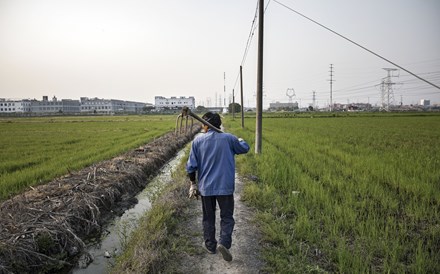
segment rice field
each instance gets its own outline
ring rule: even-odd
[[[247,117],[245,130],[240,128],[240,119],[233,120],[229,117],[224,120],[227,130],[247,140],[252,146],[250,153],[236,158],[241,174],[252,179],[241,196],[258,209],[258,222],[263,234],[263,252],[269,273],[335,272],[342,273],[440,273],[440,115],[388,115],[372,116],[365,115],[325,117],[311,116],[284,117],[276,116],[264,116],[262,155],[253,154],[254,145],[255,118]],[[33,186],[137,147],[166,132],[174,129],[175,116],[108,116],[104,117],[61,117],[0,119],[0,201]]]
[[[105,116],[103,117],[53,117],[31,118],[0,118],[0,201],[20,192],[32,186],[47,182],[54,178],[82,168],[102,160],[107,159],[146,143],[155,138],[169,131],[174,130],[175,116]]]
[[[255,182],[247,185],[243,197],[259,209],[258,219],[263,232],[264,244],[264,256],[268,264],[268,271],[272,273],[336,272],[341,273],[440,273],[440,115],[420,116],[416,115],[378,116],[357,115],[353,117],[326,117],[288,118],[264,117],[263,122],[262,154],[256,155],[252,152],[238,160],[241,173],[246,176],[252,175]],[[246,127],[242,130],[240,118],[233,121],[229,118],[226,122],[228,130],[254,144],[255,118],[245,118]]]

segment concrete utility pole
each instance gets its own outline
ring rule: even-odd
[[[244,108],[243,93],[244,93],[243,89],[243,85],[242,70],[242,66],[240,66],[240,79],[241,95],[241,127],[244,128]]]
[[[397,69],[393,68],[382,68],[387,71],[387,77],[382,80],[381,89],[381,110],[390,111],[389,106],[393,103],[394,99],[394,96],[392,86],[396,84],[397,83],[392,82],[391,77],[396,77],[392,75],[392,71],[397,71]]]
[[[330,111],[334,110],[333,109],[332,92],[332,85],[334,81],[333,78],[333,64],[330,64],[330,81],[329,79],[330,85]]]
[[[234,120],[235,118],[235,97],[234,90],[233,88],[232,95],[232,108],[231,112],[232,110],[232,116]]]
[[[264,30],[263,32],[264,24],[264,0],[259,0],[259,19],[258,42],[258,55],[257,78],[257,83],[256,118],[256,125],[255,148],[255,154],[261,154],[262,144],[262,119],[263,103],[262,99],[263,95],[263,39]]]
[[[312,100],[313,104],[312,102],[313,110],[315,110],[316,106],[315,107],[316,97],[316,93],[317,92],[313,91],[313,95]]]

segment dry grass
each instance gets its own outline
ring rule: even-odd
[[[191,139],[192,135],[175,137],[174,133],[169,133],[140,148],[108,161],[101,162],[77,172],[58,178],[47,184],[36,187],[29,191],[14,197],[0,204],[0,272],[29,273],[54,271],[58,269],[70,267],[73,259],[79,255],[85,246],[84,240],[99,233],[109,216],[119,209],[129,207],[134,201],[133,196],[146,186],[149,177],[154,175],[169,159]],[[159,236],[163,231],[158,228],[156,232]],[[192,134],[199,132],[197,127]]]

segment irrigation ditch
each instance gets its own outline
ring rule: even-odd
[[[172,131],[136,149],[109,160],[100,162],[76,172],[71,173],[56,179],[46,184],[35,187],[0,204],[0,273],[26,273],[67,272],[74,268],[79,259],[84,260],[84,252],[87,247],[86,242],[100,238],[106,227],[116,216],[120,216],[137,202],[136,196],[172,157],[200,131],[200,126],[194,126],[192,131],[187,134],[176,135]]]

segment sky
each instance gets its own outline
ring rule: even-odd
[[[254,107],[256,99],[258,29],[253,27],[258,0],[227,0],[219,1],[185,0],[163,0],[159,1],[141,0],[0,0],[0,98],[41,100],[44,95],[61,99],[78,99],[82,97],[92,97],[154,103],[154,96],[195,96],[196,105],[215,106],[231,101],[234,92],[236,102],[240,103],[239,67],[243,64],[243,91],[245,107]],[[264,108],[275,102],[298,102],[301,108],[312,104],[315,91],[315,106],[324,107],[330,103],[330,67],[332,63],[332,102],[337,103],[360,103],[381,104],[381,83],[388,73],[384,68],[397,68],[391,64],[293,12],[285,6],[299,12],[440,87],[440,0],[336,0],[332,1],[320,0],[265,0],[263,63]],[[418,104],[422,98],[440,104],[440,90],[399,69],[391,73],[393,85],[394,104]]]

